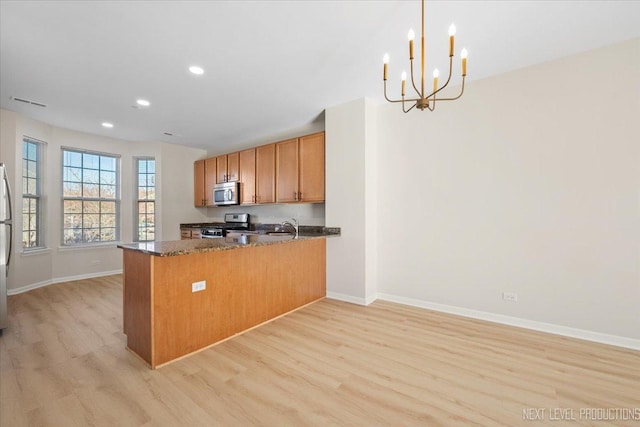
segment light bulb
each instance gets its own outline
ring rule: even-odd
[[[438,82],[439,72],[437,68],[433,70],[433,91],[434,93],[438,91]]]
[[[461,51],[461,73],[463,77],[465,77],[467,73],[467,59],[468,53],[466,49],[466,48]]]
[[[456,28],[454,24],[452,23],[449,28],[449,36],[454,36],[456,31]]]
[[[402,81],[406,81],[407,75],[407,74],[404,70],[401,74],[401,79]]]
[[[384,64],[388,64],[389,63],[389,59],[390,59],[388,54],[386,52],[385,55],[383,57],[383,62]]]
[[[415,33],[413,29],[410,29],[408,33],[408,39],[409,41],[413,41],[415,37]]]
[[[136,102],[137,104],[141,106],[146,107],[150,106],[150,102],[147,100],[142,99],[138,99]]]
[[[103,122],[102,125],[103,127],[108,128],[112,128],[115,126],[111,123],[107,122]]]

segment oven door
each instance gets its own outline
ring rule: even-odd
[[[226,183],[216,184],[213,190],[213,198],[214,204],[218,206],[229,205],[237,205],[239,202],[239,182],[230,182]]]

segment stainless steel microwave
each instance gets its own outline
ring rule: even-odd
[[[224,183],[216,184],[213,190],[213,197],[214,205],[218,206],[231,205],[235,205],[239,204],[240,196],[240,186],[239,182],[228,182]]]

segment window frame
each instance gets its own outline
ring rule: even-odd
[[[46,243],[43,216],[44,203],[43,200],[43,155],[45,142],[24,135],[22,140],[21,169],[22,200],[21,215],[22,222],[21,227],[21,241],[23,253],[38,251],[46,248]],[[25,169],[25,162],[35,162],[35,193],[25,193],[25,179],[29,179],[27,169]],[[25,231],[25,213],[24,206],[25,200],[35,201],[35,229],[31,229],[32,225],[29,220]],[[36,147],[35,160],[25,157],[25,144],[32,144]],[[25,246],[24,235],[25,232],[29,233],[36,232],[35,246]],[[31,212],[31,208],[26,214],[28,216]]]
[[[138,157],[134,157],[134,190],[133,225],[133,242],[152,242],[156,241],[157,231],[157,216],[156,212],[157,204],[157,180],[156,159],[151,156],[142,156]],[[139,196],[140,184],[140,161],[153,161],[154,167],[154,183],[153,187],[154,191],[154,198],[152,199],[146,198],[141,200]],[[154,206],[153,221],[153,233],[154,237],[153,240],[144,240],[140,239],[140,229],[143,228],[147,230],[151,227],[145,226],[141,228],[139,220],[140,218],[139,206],[141,202],[147,203],[152,202]],[[148,236],[148,230],[144,233]],[[145,175],[150,175],[147,171]],[[149,188],[148,184],[145,188]]]
[[[121,155],[96,151],[63,146],[61,149],[61,159],[60,163],[61,167],[61,186],[60,190],[61,198],[61,231],[60,243],[62,248],[68,248],[94,246],[109,246],[120,243],[121,228],[121,184],[120,180],[121,162]],[[81,241],[73,243],[65,243],[65,231],[69,228],[65,226],[65,201],[80,201],[83,206],[85,202],[100,202],[114,203],[114,236],[113,240],[99,240],[85,241],[85,229],[90,229],[92,228],[80,226],[81,237]],[[101,185],[110,185],[112,184],[93,183],[84,181],[85,170],[97,171],[99,176],[101,172],[112,172],[115,174],[114,187],[114,198],[92,197],[86,197],[82,195],[78,197],[65,197],[65,183],[71,183],[75,181],[65,181],[65,167],[80,169],[83,172],[79,182],[82,193],[84,190],[84,185],[89,184],[97,185],[100,191]],[[65,155],[67,152],[81,154],[81,166],[65,165]],[[84,155],[98,156],[98,169],[86,167],[84,165]],[[115,171],[104,169],[100,166],[100,161],[102,157],[115,160]],[[83,212],[78,213],[82,216],[80,223],[84,225],[84,215],[86,214],[83,207]],[[100,226],[98,230],[102,230],[102,217],[99,221]],[[101,207],[97,215],[102,216]]]

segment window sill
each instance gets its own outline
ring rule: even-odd
[[[46,254],[51,252],[51,248],[46,248],[42,247],[44,248],[25,249],[21,252],[21,256],[26,257],[39,255]]]
[[[83,244],[64,246],[58,246],[58,250],[63,252],[68,251],[74,251],[90,249],[108,249],[115,248],[123,242],[119,241],[116,241],[114,242],[103,243],[91,244]]]

